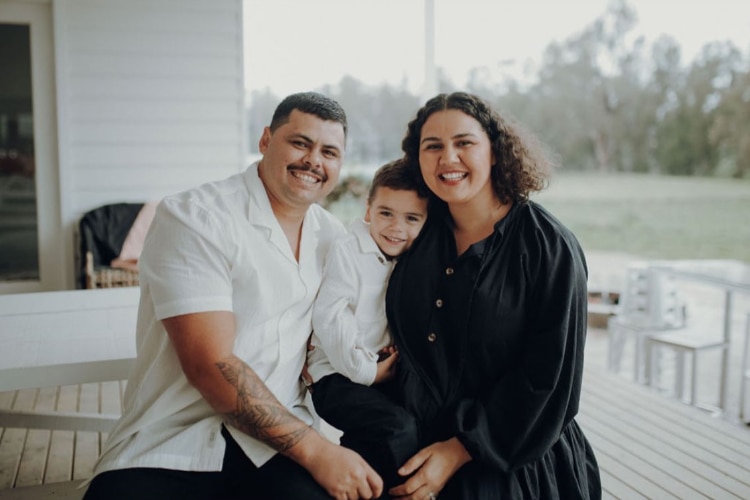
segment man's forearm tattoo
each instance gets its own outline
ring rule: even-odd
[[[293,447],[310,431],[311,427],[305,424],[290,413],[277,399],[254,372],[238,358],[230,358],[223,361],[217,362],[217,366],[225,378],[237,391],[237,404],[235,410],[224,415],[228,422],[243,431],[267,444],[282,453]]]

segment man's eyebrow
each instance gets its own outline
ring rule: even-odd
[[[300,133],[293,133],[288,136],[288,139],[301,139],[309,143],[313,143],[313,139],[309,137],[304,134]]]
[[[301,139],[309,144],[313,144],[314,142],[312,138],[302,133],[293,133],[288,136],[288,139]],[[341,152],[341,148],[334,144],[323,144],[323,148],[331,149],[335,149],[337,152]]]

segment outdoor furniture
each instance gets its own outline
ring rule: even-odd
[[[653,387],[659,387],[661,370],[660,365],[661,358],[658,349],[667,348],[675,351],[676,357],[674,383],[674,393],[680,400],[685,400],[685,393],[686,369],[689,365],[690,395],[686,402],[692,405],[698,406],[697,393],[699,366],[699,353],[706,351],[720,349],[726,352],[730,344],[721,337],[710,339],[699,333],[686,330],[648,336],[646,341],[650,363],[650,375],[649,384]],[[690,365],[685,364],[687,355],[691,358]]]
[[[101,206],[85,213],[79,223],[80,262],[79,277],[80,288],[109,288],[139,285],[137,262],[146,232],[153,216],[153,204],[139,203],[115,203]]]
[[[685,322],[685,307],[672,280],[663,278],[650,272],[650,265],[646,262],[630,263],[626,271],[625,287],[621,294],[618,313],[608,320],[608,369],[619,373],[627,341],[632,340],[634,353],[634,380],[648,384],[650,364],[646,358],[649,354],[644,345],[647,337],[656,333],[682,328]]]
[[[672,261],[653,261],[650,268],[656,275],[693,281],[716,287],[724,292],[724,304],[722,334],[720,338],[707,338],[702,333],[699,337],[694,331],[686,331],[682,334],[655,336],[648,341],[652,344],[648,350],[650,355],[651,348],[664,347],[673,349],[678,355],[678,370],[684,363],[684,356],[691,353],[693,360],[690,378],[694,383],[697,379],[696,361],[698,352],[721,348],[718,412],[724,412],[727,406],[727,391],[729,372],[729,351],[731,343],[731,330],[733,295],[736,292],[750,293],[750,265],[735,260],[674,260]],[[676,389],[684,388],[684,373],[678,373],[680,380],[676,382]],[[692,385],[690,403],[696,405],[695,392],[695,384]],[[658,360],[652,358],[652,368],[658,371],[658,366],[653,366]],[[685,396],[679,391],[675,395]]]
[[[59,388],[56,393],[61,395],[66,387],[77,386],[78,400],[63,406],[82,411],[62,411],[56,404],[43,407],[10,405],[0,408],[0,428],[81,431],[89,433],[108,433],[119,417],[110,406],[83,404],[86,384],[120,381],[127,378],[135,357],[135,331],[140,291],[138,287],[99,290],[79,290],[0,295],[0,382],[0,393],[16,393],[12,400],[29,389],[37,390],[39,395],[47,388]],[[76,489],[80,482],[73,474],[76,449],[92,449],[79,442],[69,449],[63,446],[52,451],[55,432],[47,434],[48,443],[37,441],[21,445],[32,455],[49,445],[49,455],[55,457],[55,475],[66,477],[55,482],[0,491],[0,497],[19,498],[80,498],[82,491]],[[13,485],[18,469],[17,465],[4,462],[8,457],[0,458],[0,469],[8,473]]]

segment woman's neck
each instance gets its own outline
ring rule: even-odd
[[[493,197],[492,203],[470,204],[449,204],[449,209],[454,225],[454,237],[456,241],[459,256],[473,244],[487,238],[494,230],[495,224],[506,216],[512,206],[512,202],[503,204]]]

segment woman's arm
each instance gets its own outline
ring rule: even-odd
[[[582,252],[575,241],[570,241],[558,233],[546,234],[536,232],[542,243],[530,246],[524,272],[529,292],[526,298],[524,329],[521,333],[520,351],[508,353],[508,359],[513,360],[514,366],[497,383],[488,382],[483,397],[462,399],[455,409],[454,430],[456,435],[475,459],[507,471],[513,470],[541,456],[558,440],[563,428],[577,412],[581,384],[586,326],[586,270]]]

